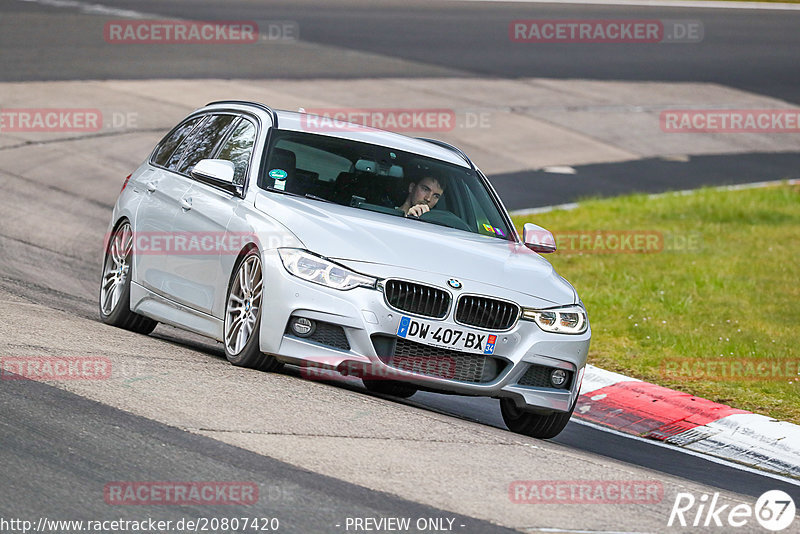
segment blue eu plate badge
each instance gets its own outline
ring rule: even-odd
[[[397,335],[404,338],[407,336],[411,319],[406,316],[402,317],[398,328]]]

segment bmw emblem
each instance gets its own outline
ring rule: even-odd
[[[452,288],[458,290],[462,288],[462,283],[458,280],[454,278],[452,278],[447,281],[447,284]]]

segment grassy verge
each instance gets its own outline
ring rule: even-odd
[[[737,407],[800,424],[800,377],[798,373],[800,334],[800,186],[785,186],[737,191],[701,190],[689,196],[670,195],[653,198],[642,195],[583,201],[577,209],[514,218],[518,228],[531,221],[554,232],[562,250],[547,256],[558,272],[574,283],[588,310],[593,330],[589,363]],[[619,253],[619,246],[636,247],[645,252]]]

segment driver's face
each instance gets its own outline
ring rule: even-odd
[[[443,189],[435,179],[426,177],[415,184],[413,183],[409,185],[410,205],[427,204],[429,208],[433,208],[436,204],[443,193]]]

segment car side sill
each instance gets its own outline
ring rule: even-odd
[[[223,340],[223,328],[224,324],[222,320],[177,303],[155,293],[132,281],[130,298],[132,311],[164,323],[221,341]]]

